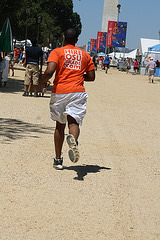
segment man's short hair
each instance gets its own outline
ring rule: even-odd
[[[32,38],[31,40],[32,46],[36,46],[37,44],[37,39],[36,38]]]
[[[64,34],[65,38],[65,41],[68,43],[72,43],[72,44],[77,42],[78,38],[78,33],[76,29],[72,28],[68,29],[67,29]]]

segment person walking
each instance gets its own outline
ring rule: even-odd
[[[160,64],[158,60],[156,62],[156,68],[159,68],[160,66]]]
[[[20,51],[17,45],[14,49],[14,61],[13,65],[16,65],[14,64],[19,62],[20,53]]]
[[[93,57],[93,61],[95,68],[96,71],[97,69],[97,63],[98,65],[97,56],[95,54]]]
[[[20,54],[19,61],[19,65],[23,65],[22,62],[23,50],[24,49],[20,49]]]
[[[101,55],[99,58],[99,65],[101,71],[102,69],[103,57]]]
[[[137,74],[139,69],[139,65],[137,59],[135,59],[134,64],[134,74]]]
[[[25,48],[23,48],[22,61],[23,65],[25,60],[25,53],[26,55],[25,50]]]
[[[91,58],[88,53],[77,47],[75,45],[78,39],[78,35],[76,30],[72,28],[69,29],[64,32],[64,47],[62,47],[55,49],[51,52],[47,61],[47,67],[42,78],[45,84],[53,75],[56,70],[55,78],[53,84],[50,105],[51,119],[56,121],[56,126],[54,134],[55,156],[54,160],[53,167],[60,170],[63,169],[63,165],[62,148],[64,140],[64,132],[67,121],[68,123],[69,134],[67,137],[67,142],[70,148],[68,153],[71,161],[75,163],[79,160],[78,139],[80,132],[79,125],[82,125],[82,121],[86,113],[86,104],[88,96],[83,85],[84,85],[84,81],[95,81],[95,67],[93,62]]]
[[[25,79],[24,84],[24,91],[23,96],[29,96],[29,86],[31,82],[32,81],[33,81],[34,93],[34,97],[38,97],[38,90],[39,78],[40,74],[42,74],[43,56],[43,54],[42,49],[38,46],[37,45],[37,41],[36,39],[32,39],[31,42],[32,43],[32,47],[27,48],[26,51],[26,55],[25,60],[23,66],[26,67]],[[40,71],[39,68],[39,62],[40,64]]]
[[[127,66],[127,70],[126,74],[127,74],[131,73],[129,72],[131,68],[131,61],[128,57],[126,60],[126,62],[124,66]]]
[[[156,63],[154,62],[152,57],[151,56],[150,60],[147,65],[147,69],[148,73],[149,83],[152,83],[150,82],[154,83],[154,74],[156,70]]]
[[[107,74],[109,68],[110,62],[110,58],[108,54],[106,57],[105,55],[105,63],[104,61],[105,67],[105,73]]]
[[[12,71],[12,76],[14,76],[14,66],[13,68],[14,64],[14,54],[12,50],[11,52],[7,54],[10,59],[9,63],[9,67],[8,74],[10,77],[10,68]]]

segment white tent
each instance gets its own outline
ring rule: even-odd
[[[126,57],[134,59],[136,58],[137,50],[137,49],[134,50],[128,53],[120,52],[114,52],[116,53],[113,52],[108,55],[113,58],[114,58],[114,56],[117,58],[128,58]]]
[[[136,58],[137,50],[136,48],[135,50],[134,50],[130,52],[125,54],[126,59],[127,57],[130,58],[135,59]]]
[[[27,48],[28,47],[32,46],[32,44],[30,40],[29,39],[20,41],[13,39],[14,46],[17,46],[22,47],[23,46],[24,47],[26,43]]]
[[[115,58],[113,57],[119,58],[123,58],[124,57],[124,53],[118,52],[113,52],[109,54],[109,57]]]
[[[152,39],[140,38],[139,44],[138,45],[137,54],[144,56],[147,51],[148,53],[148,48],[158,44],[160,44],[160,40]]]

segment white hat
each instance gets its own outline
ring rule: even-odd
[[[153,57],[151,57],[150,60],[153,60]]]

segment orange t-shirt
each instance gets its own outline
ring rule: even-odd
[[[53,62],[57,63],[56,74],[53,85],[52,90],[53,93],[57,93],[59,94],[64,93],[83,92],[85,91],[84,84],[84,78],[83,74],[94,69],[94,64],[89,54],[77,47],[69,44],[63,47],[55,49],[51,52],[47,61],[48,62]]]

